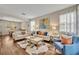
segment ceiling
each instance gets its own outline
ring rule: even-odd
[[[6,17],[4,16],[6,16],[18,18],[23,19],[30,19],[40,16],[53,12],[66,8],[73,5],[69,4],[0,4],[0,16]]]

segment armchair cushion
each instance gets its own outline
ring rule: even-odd
[[[67,55],[79,55],[79,46],[78,48],[79,44],[73,43],[75,44],[68,45],[64,45],[64,49],[62,50],[64,50],[64,54]]]

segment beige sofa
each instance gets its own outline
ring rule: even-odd
[[[28,37],[28,34],[26,30],[23,34],[22,31],[17,31],[13,33],[12,36],[15,41],[18,40],[24,39],[27,35]]]

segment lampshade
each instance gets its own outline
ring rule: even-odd
[[[53,26],[52,29],[55,30],[56,30],[56,26]]]

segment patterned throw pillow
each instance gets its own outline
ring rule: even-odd
[[[61,43],[64,44],[72,44],[72,39],[67,37],[61,36]]]

